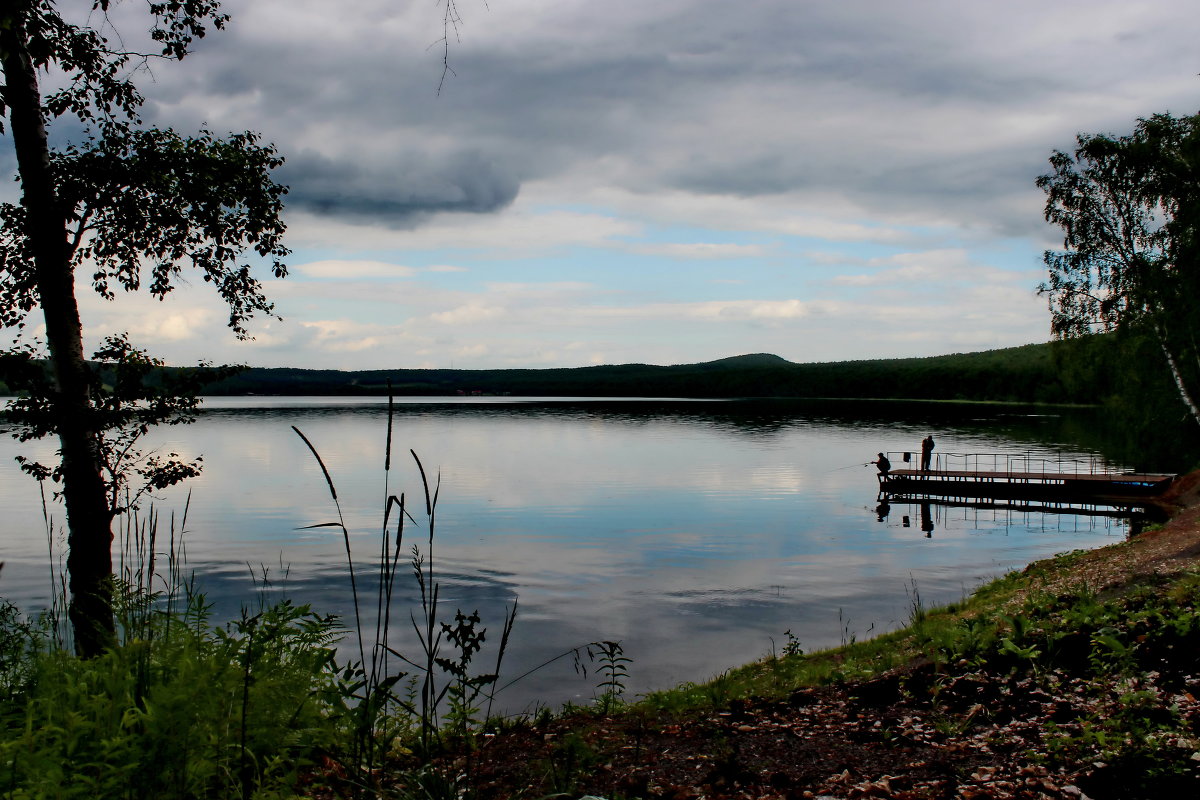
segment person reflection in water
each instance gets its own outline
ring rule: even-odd
[[[887,519],[890,513],[890,503],[887,498],[882,498],[875,510],[877,517],[877,521],[882,523]]]
[[[921,528],[925,533],[926,538],[932,538],[932,532],[934,528],[931,512],[930,503],[922,502],[920,510]]]

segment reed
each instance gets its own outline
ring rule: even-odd
[[[424,512],[420,520],[409,511],[405,493],[393,494],[394,399],[389,398],[383,464],[382,524],[373,584],[375,596],[368,599],[360,589],[351,533],[346,524],[334,480],[316,446],[300,429],[293,427],[319,465],[336,512],[336,520],[309,525],[306,529],[334,527],[342,533],[354,608],[354,630],[359,660],[342,668],[340,713],[349,721],[353,744],[347,760],[349,774],[369,777],[386,758],[395,741],[415,728],[417,745],[422,753],[433,754],[447,731],[468,742],[491,715],[496,685],[518,611],[516,602],[505,610],[493,670],[479,673],[473,663],[483,649],[487,632],[477,610],[456,609],[450,622],[443,615],[435,552],[441,473],[431,478],[416,451],[408,450],[417,471]],[[418,592],[419,607],[409,612],[409,622],[416,641],[414,652],[406,652],[393,639],[394,604],[406,529],[409,524],[424,528],[423,542],[410,547],[407,562]],[[376,614],[370,631],[363,624],[363,610],[369,601]],[[480,706],[485,698],[488,704],[482,718]]]

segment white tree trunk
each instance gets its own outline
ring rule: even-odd
[[[1200,410],[1188,390],[1186,386],[1174,356],[1168,347],[1162,331],[1156,325],[1156,334],[1181,398],[1189,410],[1194,420],[1200,425]]]

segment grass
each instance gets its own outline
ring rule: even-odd
[[[910,592],[909,624],[902,630],[805,655],[794,639],[762,660],[723,673],[706,682],[686,684],[613,709],[569,709],[553,724],[534,722],[499,749],[492,771],[508,776],[497,796],[536,784],[529,797],[562,791],[610,796],[652,783],[668,796],[700,793],[721,797],[720,780],[741,781],[745,797],[793,778],[784,772],[819,753],[835,764],[846,754],[870,749],[862,762],[882,771],[855,776],[865,794],[842,795],[817,782],[789,786],[837,796],[870,796],[870,780],[893,774],[893,786],[924,779],[943,785],[931,797],[960,785],[966,796],[1012,796],[988,784],[992,772],[1018,784],[1034,774],[1102,800],[1196,795],[1200,788],[1200,652],[1200,571],[1168,576],[1133,576],[1101,593],[1079,578],[1099,553],[1067,553],[992,582],[960,602],[942,608],[925,608],[914,585]],[[944,756],[951,771],[922,777],[918,771]],[[731,754],[727,775],[716,768],[726,750]],[[515,763],[532,750],[537,755],[526,768]],[[1066,586],[1051,594],[1042,586]]]
[[[1196,795],[1200,788],[1200,626],[1200,570],[1167,576],[1139,574],[1100,593],[1079,579],[1081,565],[1097,554],[1067,553],[993,581],[959,603],[932,609],[922,607],[915,585],[910,593],[910,620],[905,629],[822,651],[803,654],[793,638],[778,652],[709,680],[650,694],[606,717],[600,708],[575,709],[553,728],[563,744],[548,755],[553,778],[541,790],[596,792],[623,783],[592,763],[621,762],[625,771],[654,777],[686,773],[691,760],[741,746],[731,738],[744,727],[747,746],[770,741],[794,708],[827,708],[833,716],[842,702],[867,719],[847,737],[875,748],[871,757],[889,774],[900,775],[914,757],[893,746],[911,740],[907,720],[925,720],[921,739],[958,754],[976,751],[982,742],[995,743],[1000,752],[1017,747],[1002,768],[1008,777],[1037,768],[1104,800]],[[825,734],[826,724],[807,729],[798,759],[828,745],[836,754],[841,734]],[[573,731],[586,738],[590,757],[581,760],[564,738]],[[645,747],[646,760],[630,763],[622,754]],[[669,750],[692,754],[668,768]],[[963,786],[990,779],[962,773]],[[896,741],[888,745],[888,726],[899,724]],[[685,784],[678,792],[709,791],[704,786]],[[1037,589],[1048,584],[1068,587],[1052,594]],[[532,777],[514,769],[513,786]],[[679,731],[694,732],[681,743]],[[765,782],[773,766],[756,778]]]
[[[1053,644],[1083,631],[1119,624],[1131,624],[1126,607],[1101,600],[1083,584],[1062,598],[1035,594],[1020,600],[1033,587],[1056,575],[1069,575],[1085,553],[1077,550],[1032,565],[1022,572],[1010,573],[982,586],[962,601],[937,608],[924,608],[914,583],[911,589],[909,624],[904,628],[861,641],[847,641],[840,646],[807,653],[772,653],[765,658],[728,671],[705,683],[689,683],[647,695],[640,704],[643,709],[681,713],[709,710],[739,697],[782,697],[797,689],[872,680],[891,672],[927,662],[942,671],[973,664],[1024,661],[1046,665],[1057,652]],[[1160,589],[1161,597],[1144,587],[1132,596],[1157,605],[1163,619],[1186,614],[1181,602],[1195,603],[1200,577],[1191,576]]]

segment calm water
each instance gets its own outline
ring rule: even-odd
[[[417,523],[425,521],[412,448],[441,480],[435,553],[445,615],[478,609],[497,636],[503,609],[519,598],[520,612],[503,672],[510,677],[576,645],[599,639],[620,639],[633,661],[629,686],[633,693],[707,677],[763,655],[790,630],[808,650],[903,623],[914,583],[926,604],[956,600],[983,581],[1053,553],[1108,544],[1125,536],[1124,524],[1098,518],[932,507],[930,536],[921,530],[921,509],[894,504],[886,518],[878,519],[874,470],[861,466],[878,451],[918,450],[921,437],[933,432],[939,452],[1031,452],[1074,457],[1094,454],[1069,443],[1087,422],[1061,416],[1029,416],[993,409],[960,409],[950,423],[944,407],[905,408],[866,404],[837,406],[656,401],[458,401],[406,400],[397,407],[390,492],[406,492]],[[343,542],[336,528],[299,529],[337,519],[319,467],[291,428],[295,424],[314,442],[331,471],[361,569],[368,570],[379,543],[387,405],[379,401],[315,398],[213,399],[197,424],[158,432],[158,449],[204,456],[205,472],[193,482],[185,535],[187,563],[222,617],[257,601],[265,571],[272,594],[284,593],[349,619],[351,608]],[[0,438],[0,501],[4,508],[1,591],[26,609],[44,605],[51,592],[45,527],[37,484],[17,471],[12,455],[46,453]],[[567,659],[516,684],[502,696],[509,708],[591,698],[594,680],[579,678]],[[186,492],[173,489],[155,502],[160,515],[182,514]],[[406,572],[398,590],[397,612],[405,623],[416,591]],[[51,504],[53,536],[61,553],[61,507]],[[405,545],[425,544],[426,530],[408,525]]]

